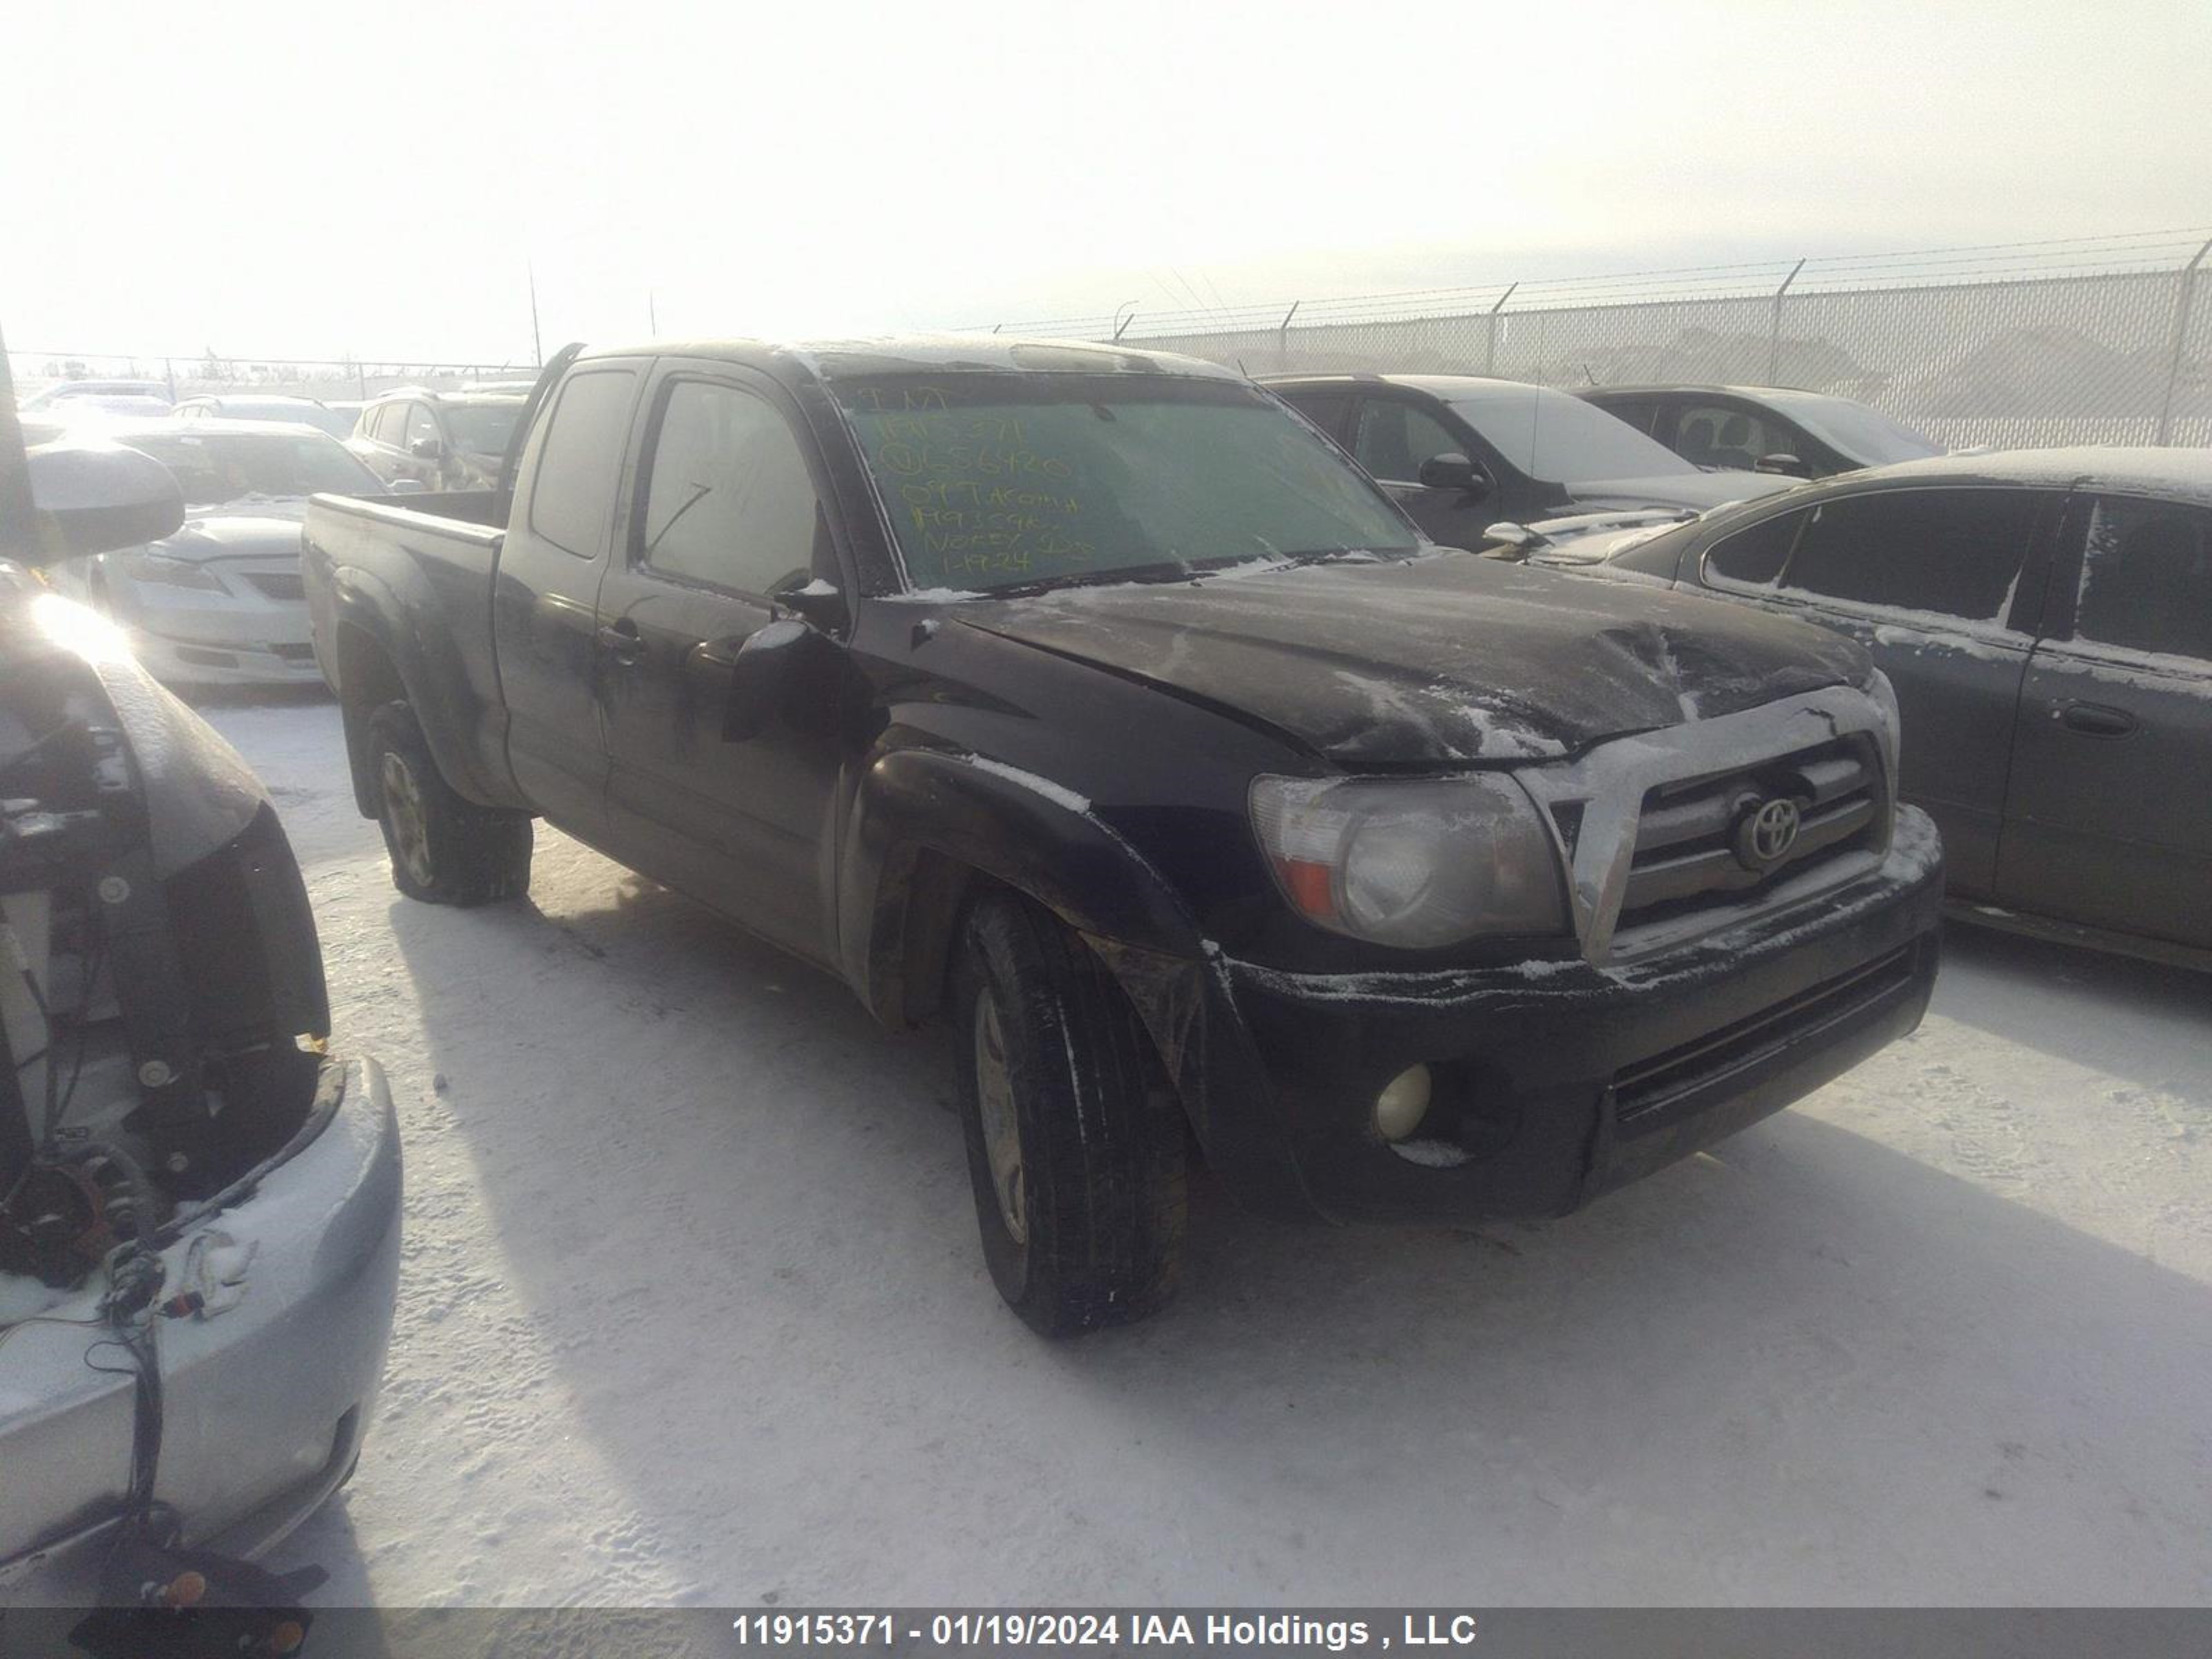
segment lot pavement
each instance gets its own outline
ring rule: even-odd
[[[284,1550],[333,1571],[325,1601],[398,1604],[617,1602],[2206,1602],[2212,1579],[2212,980],[1958,930],[1923,1030],[1795,1109],[1567,1221],[1463,1231],[1302,1230],[1251,1220],[1200,1182],[1182,1299],[1148,1326],[1051,1346],[1000,1305],[981,1264],[943,1041],[882,1034],[842,988],[541,825],[531,902],[470,913],[410,904],[391,890],[375,827],[353,815],[331,706],[233,702],[207,711],[275,788],[318,908],[341,1043],[382,1060],[401,1107],[410,1182],[400,1316],[382,1406],[356,1483]]]

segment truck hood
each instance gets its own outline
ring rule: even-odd
[[[1767,495],[1803,482],[1792,477],[1736,471],[1689,471],[1644,477],[1577,481],[1565,485],[1576,507],[1581,510],[1631,508],[1650,505],[1684,507],[1699,512],[1727,503]]]
[[[1282,732],[1317,754],[1346,766],[1406,767],[1560,756],[1611,737],[1735,713],[1787,695],[1870,679],[1870,659],[1842,636],[1761,612],[1686,595],[1604,585],[1465,555],[1440,553],[1411,561],[1226,572],[1194,584],[1109,586],[959,605],[950,613],[963,624],[1160,687]]]

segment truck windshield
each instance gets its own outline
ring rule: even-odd
[[[1420,544],[1405,520],[1338,451],[1270,398],[1236,381],[1135,374],[954,373],[873,377],[835,386],[893,529],[912,589],[973,591],[1177,573],[1258,559],[1414,551]]]

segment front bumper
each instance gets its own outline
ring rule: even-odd
[[[116,568],[106,573],[108,607],[130,639],[135,653],[157,678],[170,684],[319,684],[307,605],[298,594],[297,556],[286,561],[224,561],[206,567],[227,586],[222,593],[133,580]],[[283,598],[264,592],[257,583],[289,581]]]
[[[369,1060],[325,1065],[322,1095],[337,1094],[318,1133],[261,1175],[250,1192],[191,1224],[163,1252],[164,1298],[192,1284],[195,1243],[223,1234],[234,1251],[252,1250],[238,1304],[213,1316],[157,1317],[163,1429],[154,1498],[178,1518],[183,1541],[251,1558],[275,1544],[331,1495],[350,1473],[374,1403],[394,1316],[400,1230],[401,1158],[397,1121],[383,1073]],[[115,1526],[131,1471],[135,1406],[131,1378],[91,1370],[85,1359],[105,1330],[55,1324],[20,1327],[9,1342],[0,1377],[0,1591],[27,1583],[43,1589],[87,1573]]]
[[[1325,976],[1287,974],[1221,957],[1185,975],[1109,946],[1105,951],[1159,1040],[1215,1172],[1243,1203],[1267,1214],[1435,1223],[1562,1214],[1787,1106],[1918,1024],[1934,985],[1942,902],[1941,847],[1923,814],[1903,809],[1887,857],[1861,878],[1624,964],[1599,969],[1578,960],[1465,971]],[[1394,1148],[1372,1128],[1371,1103],[1389,1079],[1419,1061],[1436,1077],[1434,1105],[1411,1141]]]

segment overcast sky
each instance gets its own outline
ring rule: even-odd
[[[801,335],[1105,314],[1127,299],[1152,310],[1724,260],[2212,225],[2212,6],[2201,0],[2015,0],[1999,5],[1746,0],[1744,3],[1273,5],[990,3],[744,6],[694,0],[566,3],[147,4],[30,0],[7,9],[0,323],[14,349],[527,359],[533,264],[545,343],[644,336],[654,294],[661,333]]]

